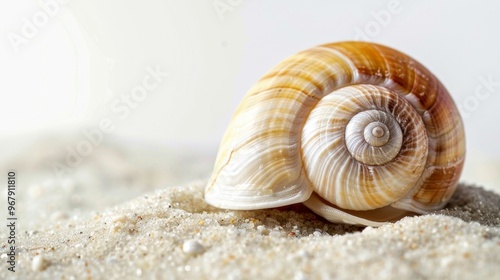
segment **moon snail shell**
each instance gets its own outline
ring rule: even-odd
[[[301,203],[331,222],[377,226],[397,220],[410,212],[424,214],[444,207],[454,192],[463,167],[465,152],[465,137],[461,117],[449,93],[432,73],[412,58],[396,50],[377,44],[361,42],[340,42],[314,47],[287,58],[270,71],[250,89],[237,109],[222,140],[211,178],[205,190],[205,200],[215,207],[239,210],[263,209]]]

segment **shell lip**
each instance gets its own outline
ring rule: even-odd
[[[390,205],[374,209],[357,211],[341,208],[327,201],[316,193],[313,193],[309,199],[303,204],[317,214],[332,222],[377,227],[385,225],[389,223],[394,222],[404,217],[416,215],[414,213],[407,210],[394,208]]]
[[[288,186],[283,188],[278,192],[258,190],[251,186],[245,186],[241,184],[237,186],[227,186],[216,183],[205,190],[205,201],[209,204],[218,208],[221,208],[235,210],[251,210],[273,208],[304,202],[310,197],[313,191],[310,187],[305,188],[300,185]]]

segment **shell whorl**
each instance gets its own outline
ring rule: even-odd
[[[382,87],[367,85],[356,85],[342,88],[326,96],[315,106],[304,126],[302,135],[303,161],[314,191],[327,201],[344,209],[367,210],[385,206],[404,197],[417,182],[424,168],[427,156],[427,136],[423,122],[418,114],[409,103],[400,95]],[[383,135],[389,136],[385,144],[378,146],[369,144],[365,139],[365,129],[371,134],[373,127],[388,129]]]
[[[214,206],[231,209],[258,209],[275,207],[307,201],[314,192],[333,207],[350,210],[367,210],[390,206],[422,213],[443,207],[454,192],[461,172],[465,153],[465,140],[462,122],[453,101],[444,87],[427,69],[411,58],[393,49],[375,44],[360,42],[341,42],[308,49],[286,59],[275,67],[251,88],[237,109],[222,140],[212,176],[205,190],[205,199]]]

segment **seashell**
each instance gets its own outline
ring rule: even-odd
[[[270,71],[250,89],[237,109],[222,140],[211,178],[205,190],[205,200],[215,207],[239,210],[263,209],[301,203],[331,222],[377,226],[394,221],[411,213],[425,214],[444,207],[454,192],[461,173],[465,155],[465,137],[461,117],[449,93],[433,74],[418,62],[403,53],[381,45],[363,42],[340,42],[315,47],[301,52],[286,59]]]

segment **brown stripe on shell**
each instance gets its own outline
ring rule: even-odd
[[[411,58],[402,53],[397,51],[383,46],[375,45],[374,48],[379,51],[381,56],[384,60],[387,66],[388,71],[386,77],[405,89],[405,93],[411,92],[416,82],[415,79],[415,72],[419,69],[415,69],[415,61]]]
[[[384,54],[375,48],[373,44],[358,42],[355,43],[351,42],[342,42],[344,43],[339,43],[323,45],[323,47],[331,48],[339,51],[349,58],[356,67],[360,76],[364,76],[365,79],[369,79],[370,84],[381,84],[390,77],[388,66],[383,56]]]
[[[387,87],[400,93],[405,94],[412,93],[419,103],[413,104],[420,112],[432,106],[436,99],[438,92],[438,87],[439,83],[433,74],[418,62],[400,52],[380,45],[358,42],[345,42],[345,43],[325,45],[340,51],[350,58],[356,66],[359,74],[369,77],[370,84],[382,84],[384,80],[390,80],[394,82],[394,86],[389,84]]]
[[[446,90],[432,73],[418,62],[414,62],[415,67],[414,68],[414,81],[413,86],[411,89],[411,94],[418,98],[419,102],[421,108],[427,109],[434,105],[439,95],[449,94]]]
[[[307,95],[319,99],[341,85],[336,82],[340,78],[345,83],[351,83],[353,79],[352,69],[344,60],[334,53],[315,48],[298,53],[288,58],[263,76],[259,82],[249,91],[248,95],[255,95],[264,90],[283,87],[289,88],[301,91]],[[341,74],[346,76],[340,77]]]
[[[454,191],[460,175],[463,165],[465,150],[465,141],[463,124],[458,111],[453,101],[448,95],[441,92],[433,106],[423,114],[422,118],[426,126],[429,137],[429,156],[427,164],[428,174],[421,175],[425,178],[419,190],[413,197],[413,199],[431,208],[441,206],[443,201],[447,200]]]
[[[427,170],[430,174],[427,178],[424,185],[423,185],[413,198],[417,203],[430,210],[441,209],[451,197],[455,190],[463,167],[463,160],[461,160],[453,165],[441,167],[434,167]]]
[[[291,145],[296,144],[296,139],[300,137],[300,131],[298,127],[302,126],[308,113],[308,108],[313,107],[317,100],[301,93],[301,91],[285,88],[272,88],[261,92],[259,95],[247,96],[237,109],[233,118],[222,140],[221,144],[215,165],[214,170],[222,170],[230,163],[229,158],[236,156],[248,147],[272,147],[277,145],[274,142],[279,139],[282,144]],[[273,163],[277,153],[270,157],[264,154],[261,158],[259,165],[262,165],[261,177],[270,178],[269,182],[279,182],[280,178],[272,177],[273,172],[269,173],[267,172],[273,169],[268,166],[277,166]],[[214,174],[207,189],[210,190],[218,177],[218,174]],[[262,184],[254,187],[264,189],[266,185]],[[300,160],[298,149],[295,158]],[[296,171],[300,173],[300,164]],[[295,157],[287,156],[287,160]],[[264,104],[262,100],[269,101]],[[286,160],[291,165],[295,165]],[[271,153],[272,149],[267,150]],[[249,125],[253,128],[251,131]]]

